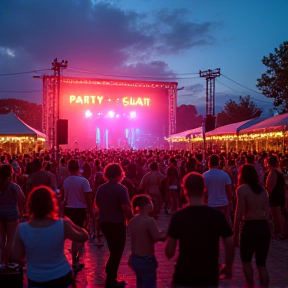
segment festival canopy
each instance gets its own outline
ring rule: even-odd
[[[274,116],[267,119],[248,128],[241,130],[240,134],[262,133],[277,131],[282,131],[287,130],[288,126],[288,113],[284,113],[286,114],[278,115]]]
[[[198,127],[193,129],[187,130],[184,131],[179,133],[173,134],[166,138],[166,140],[174,142],[187,141],[187,137],[190,137],[194,135],[194,136],[198,135],[202,133],[202,127]]]
[[[201,125],[200,127],[189,130],[188,129],[188,134],[186,134],[186,137],[196,136],[201,134],[202,136],[203,130]]]
[[[205,134],[206,137],[211,137],[221,135],[238,135],[242,130],[247,128],[257,123],[261,123],[267,119],[266,117],[257,117],[259,118],[254,118],[252,119],[239,122],[223,126],[217,128]]]
[[[15,137],[24,136],[29,136],[41,138],[45,138],[46,136],[45,134],[31,127],[25,123],[20,119],[12,112],[11,112],[7,114],[0,114],[0,136],[17,136]]]

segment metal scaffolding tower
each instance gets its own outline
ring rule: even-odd
[[[211,116],[215,116],[215,78],[220,76],[220,68],[216,68],[218,69],[212,69],[214,70],[209,69],[205,71],[201,71],[200,69],[199,73],[200,77],[205,77],[206,79],[206,118],[209,114]]]

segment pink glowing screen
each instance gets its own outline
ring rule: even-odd
[[[162,145],[164,138],[168,133],[168,90],[169,82],[167,85],[148,82],[135,83],[131,81],[97,80],[89,79],[63,78],[61,83],[60,100],[60,118],[68,119],[68,138],[69,144],[67,148],[72,148],[76,146],[80,149],[103,148],[119,147],[144,148],[152,147]]]

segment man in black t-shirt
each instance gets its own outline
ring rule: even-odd
[[[168,233],[168,240],[166,244],[165,252],[168,259],[170,259],[174,256],[176,248],[177,240],[179,240],[179,255],[173,277],[173,287],[218,287],[219,275],[219,267],[218,263],[219,253],[219,238],[223,238],[226,259],[225,276],[229,279],[232,275],[232,265],[234,258],[234,247],[232,239],[232,231],[227,222],[224,215],[219,211],[205,205],[202,199],[202,195],[204,190],[204,179],[199,173],[191,172],[184,177],[183,182],[183,187],[189,206],[176,212],[172,217]]]

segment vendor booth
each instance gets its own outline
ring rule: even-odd
[[[11,112],[7,114],[0,114],[0,151],[9,153],[10,154],[14,154],[38,152],[44,148],[46,135],[31,127],[25,123],[20,119],[12,112]]]

